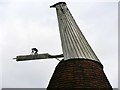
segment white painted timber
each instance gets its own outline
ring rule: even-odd
[[[60,34],[61,38],[62,50],[63,50],[64,60],[74,59],[78,59],[80,58],[92,60],[100,62],[98,58],[95,54],[94,52],[88,43],[81,31],[75,21],[72,15],[67,7],[65,2],[60,2],[56,4],[55,4],[52,6],[50,7],[55,7],[56,9],[58,19],[59,27]]]
[[[12,58],[17,60],[15,61],[24,61],[31,60],[42,59],[55,58],[62,58],[63,56],[63,54],[57,55],[51,55],[47,53],[44,53],[42,54],[29,55],[20,55],[15,58]]]

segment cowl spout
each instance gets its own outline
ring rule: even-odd
[[[49,7],[52,8],[53,8],[60,4],[62,4],[66,5],[66,3],[64,2],[59,2],[55,4]]]

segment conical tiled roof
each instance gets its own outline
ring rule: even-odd
[[[60,61],[56,67],[54,72],[50,80],[49,84],[47,88],[47,90],[112,90],[112,88],[103,70],[103,65],[98,62],[92,60],[84,59],[71,59],[69,60],[62,60],[61,63]]]

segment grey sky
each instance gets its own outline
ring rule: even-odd
[[[50,6],[61,0],[55,1],[51,0],[51,1],[46,0],[42,1],[38,0],[0,0],[0,40],[2,41],[0,45],[3,48],[0,48],[0,52],[2,63],[2,88],[42,88],[47,87],[47,86],[55,68],[59,61],[52,59],[34,61],[16,62],[16,61],[11,58],[13,58],[17,55],[19,55],[30,54],[32,46],[33,47],[35,47],[39,49],[39,53],[43,53],[58,54],[62,53],[62,51],[59,32],[58,25],[57,17],[55,9],[48,7]],[[69,0],[65,0],[69,9],[80,28],[83,33],[91,46],[100,60],[104,67],[104,71],[112,86],[112,87],[117,88],[118,86],[118,17],[118,13],[117,0],[112,0],[108,2],[107,0],[103,2],[90,2],[82,2],[79,0],[73,0],[75,1]]]

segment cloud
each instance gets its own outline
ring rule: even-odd
[[[0,51],[2,51],[1,56],[1,60],[2,58],[3,65],[2,69],[3,71],[2,76],[3,74],[2,80],[3,88],[36,88],[47,87],[49,81],[51,77],[56,65],[57,65],[58,61],[54,59],[53,60],[49,59],[45,60],[37,61],[17,62],[11,59],[17,55],[30,54],[31,50],[32,47],[36,47],[39,49],[39,53],[44,53],[48,52],[51,54],[57,54],[62,53],[62,51],[59,33],[58,23],[56,14],[55,9],[50,9],[49,6],[57,2],[52,1],[49,1],[31,0],[5,0],[0,2],[4,2],[6,3],[0,5],[0,30],[1,34],[0,35],[0,39],[2,42],[1,46],[2,48]],[[117,80],[118,82],[118,77],[117,72],[118,74],[118,68],[117,64],[118,62],[117,58],[118,54],[117,52],[118,48],[117,43],[118,45],[117,39],[118,37],[117,32],[118,34],[117,27],[117,3],[113,2],[105,2],[99,3],[93,2],[89,2],[69,1],[66,0],[68,7],[73,15],[81,30],[85,36],[95,52],[104,66],[104,70],[110,82],[114,88],[118,87]]]

